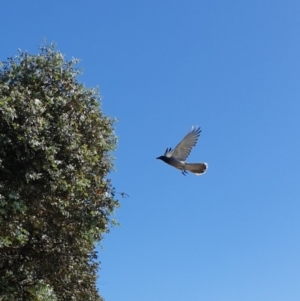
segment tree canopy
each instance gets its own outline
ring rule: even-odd
[[[98,89],[88,89],[76,79],[81,71],[74,66],[79,62],[75,59],[68,61],[52,44],[40,48],[40,54],[34,55],[19,51],[20,54],[1,63],[0,70],[0,300],[102,300],[96,289],[96,274],[99,265],[94,245],[101,240],[104,233],[108,232],[113,221],[111,214],[119,204],[115,197],[114,189],[107,176],[113,167],[111,153],[115,148],[114,120],[104,115],[99,106],[101,98]]]

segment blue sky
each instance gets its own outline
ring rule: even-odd
[[[88,87],[99,86],[103,97],[102,108],[107,115],[119,118],[115,129],[119,139],[116,155],[116,172],[110,175],[116,188],[129,194],[129,198],[121,199],[121,207],[115,215],[122,227],[114,228],[102,243],[99,255],[102,263],[98,285],[100,293],[108,301],[128,300],[133,301],[199,300],[212,301],[235,301],[300,301],[300,183],[299,179],[300,161],[299,129],[300,125],[300,33],[300,1],[255,0],[209,1],[194,0],[112,1],[4,1],[1,6],[0,33],[1,37],[0,60],[17,54],[17,48],[36,54],[45,37],[50,42],[54,41],[67,58],[76,57],[82,59],[80,66],[85,74],[78,79]],[[207,173],[199,177],[190,174],[185,177],[178,171],[156,159],[168,147],[174,147],[190,129],[193,124],[203,127],[201,137],[189,158],[189,162],[206,162],[210,165]]]

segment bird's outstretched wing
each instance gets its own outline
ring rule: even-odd
[[[196,144],[201,132],[201,129],[197,127],[192,127],[191,131],[185,136],[181,142],[177,145],[173,151],[172,150],[171,156],[181,161],[185,161],[189,155],[191,151],[191,150]]]

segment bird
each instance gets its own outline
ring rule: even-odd
[[[196,144],[201,132],[201,127],[193,126],[190,131],[174,149],[167,148],[164,155],[155,158],[163,161],[168,164],[182,171],[182,175],[186,175],[188,171],[193,173],[196,175],[201,175],[205,173],[208,167],[208,163],[187,163],[186,160],[190,153],[192,149]]]

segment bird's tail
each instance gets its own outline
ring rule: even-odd
[[[186,163],[185,166],[185,170],[189,171],[197,175],[201,175],[205,173],[208,167],[208,164],[206,163]]]

